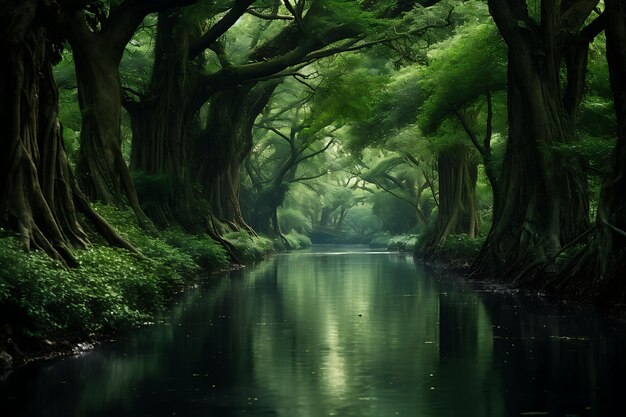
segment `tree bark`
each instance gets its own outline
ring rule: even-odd
[[[611,174],[603,182],[593,237],[582,252],[559,274],[553,284],[557,290],[567,293],[576,297],[611,303],[623,303],[626,298],[626,286],[623,274],[626,269],[626,192],[626,117],[626,4],[619,0],[606,0],[607,27],[606,32],[607,57],[617,119],[617,143],[613,153],[613,168]]]
[[[465,149],[461,148],[443,151],[438,157],[439,201],[439,209],[436,227],[425,248],[425,255],[432,255],[445,241],[448,235],[455,234],[466,234],[473,239],[479,234],[479,220],[476,195],[477,169],[477,163]]]
[[[8,58],[0,68],[0,123],[4,126],[0,142],[0,223],[16,234],[25,250],[40,249],[70,266],[77,266],[71,249],[89,246],[87,237],[79,223],[77,215],[77,206],[90,220],[95,220],[98,230],[111,244],[135,250],[127,243],[87,206],[81,204],[82,196],[70,171],[61,134],[62,130],[58,118],[58,91],[53,77],[51,60],[54,49],[48,40],[46,33],[47,17],[54,14],[55,6],[36,0],[29,0],[20,2],[5,2],[0,8],[0,43]]]
[[[191,231],[201,231],[204,227],[206,215],[201,212],[195,196],[189,158],[188,129],[196,112],[190,111],[187,98],[192,84],[193,71],[188,67],[199,65],[189,62],[187,53],[193,33],[180,27],[180,12],[175,10],[160,13],[158,22],[153,73],[148,89],[140,102],[127,105],[131,119],[133,134],[133,141],[131,155],[131,166],[134,171],[139,171],[149,176],[166,178],[160,201],[150,201],[146,206],[146,212],[158,225],[163,226],[176,222]],[[139,196],[148,201],[153,195]]]
[[[216,94],[211,100],[206,128],[195,144],[194,153],[194,164],[197,178],[203,189],[204,195],[210,204],[212,215],[235,230],[243,229],[254,234],[253,230],[244,219],[239,202],[240,168],[242,163],[248,155],[253,145],[252,130],[255,120],[267,103],[280,81],[272,80],[261,84],[253,83],[243,86],[237,86]]]
[[[565,108],[561,93],[560,74],[562,55],[557,40],[556,5],[550,1],[542,1],[542,25],[538,26],[529,18],[523,1],[503,2],[490,0],[490,10],[509,48],[508,85],[508,104],[509,134],[502,172],[499,179],[498,200],[495,204],[493,223],[485,245],[475,265],[476,272],[499,278],[539,278],[529,273],[545,263],[564,245],[575,239],[588,228],[588,196],[586,184],[579,161],[573,158],[567,160],[554,148],[559,145],[572,143],[577,139],[572,116]]]
[[[102,29],[98,32],[91,32],[83,11],[64,11],[59,21],[61,29],[71,45],[75,64],[78,88],[78,95],[82,118],[79,156],[77,166],[78,179],[90,200],[120,206],[128,203],[134,212],[141,226],[150,227],[149,222],[140,205],[128,166],[122,155],[121,146],[121,86],[119,74],[119,64],[125,47],[143,18],[154,7],[167,7],[167,1],[159,1],[150,5],[145,2],[127,0],[102,23]]]

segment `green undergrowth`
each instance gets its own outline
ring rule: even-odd
[[[294,250],[299,249],[303,249],[311,247],[312,245],[311,239],[307,236],[299,233],[292,229],[290,232],[284,235],[288,242],[291,249]]]
[[[205,235],[191,235],[186,233],[180,229],[173,228],[163,231],[161,234],[162,239],[168,244],[178,249],[191,256],[196,263],[205,270],[211,271],[225,269],[228,267],[230,262],[228,254],[224,247],[214,240]]]
[[[180,264],[168,265],[167,261],[138,257],[124,250],[105,246],[95,246],[87,250],[77,250],[74,255],[80,264],[79,268],[68,268],[39,251],[24,253],[19,246],[17,240],[11,237],[0,238],[0,304],[4,321],[12,327],[14,332],[19,332],[26,336],[43,337],[82,338],[95,334],[110,334],[148,321],[162,308],[173,293],[182,289],[191,276],[197,272],[197,267],[189,257],[179,256]]]
[[[108,246],[95,235],[89,236],[93,244],[89,249],[73,251],[80,267],[68,268],[39,251],[24,253],[16,239],[5,234],[0,240],[0,326],[9,325],[15,335],[35,338],[82,339],[95,335],[113,334],[152,320],[157,312],[161,311],[172,298],[195,281],[201,272],[225,269],[229,266],[229,256],[221,245],[205,235],[189,235],[178,229],[170,229],[160,232],[146,232],[139,227],[132,212],[97,204],[94,209],[142,254],[137,255],[124,250]]]
[[[429,259],[444,263],[454,269],[465,269],[469,267],[479,254],[485,239],[484,235],[473,239],[466,234],[459,234],[457,235],[449,235],[443,244],[437,247],[435,251],[427,255]],[[387,239],[387,249],[415,253],[419,256],[425,256],[421,249],[426,243],[428,237],[428,233],[420,233],[418,234],[405,234],[393,236]],[[377,237],[381,246],[384,241],[383,235]]]
[[[404,251],[411,252],[415,252],[418,242],[420,235],[414,234],[400,234],[402,235],[397,235],[390,238],[387,244],[387,249],[390,250]]]
[[[430,256],[433,259],[444,263],[454,269],[463,270],[469,268],[480,252],[485,240],[485,236],[480,236],[472,239],[466,234],[460,234],[456,235],[449,235],[443,244],[438,247]]]
[[[260,261],[276,251],[274,243],[271,239],[261,236],[252,236],[244,231],[234,232],[226,233],[223,237],[227,242],[231,244],[235,255],[239,261],[246,264]]]
[[[381,232],[373,235],[372,239],[370,240],[369,245],[372,248],[387,248],[389,242],[392,237],[388,232]]]
[[[214,271],[228,268],[229,260],[226,250],[217,242],[206,235],[191,235],[178,228],[172,228],[161,231],[155,236],[141,229],[136,222],[134,214],[128,210],[121,210],[111,206],[97,204],[94,208],[125,238],[143,254],[152,259],[160,261],[172,266],[176,272],[187,273],[186,268],[201,268],[208,271]]]

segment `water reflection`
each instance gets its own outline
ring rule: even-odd
[[[536,413],[547,415],[618,415],[623,409],[624,342],[606,322],[584,313],[572,314],[538,299],[513,293],[478,291],[462,280],[423,269],[405,255],[328,249],[278,256],[255,267],[232,272],[226,277],[211,279],[175,306],[166,322],[140,330],[127,341],[99,348],[87,354],[21,370],[1,386],[0,409],[1,415],[40,416],[246,416],[503,416]]]

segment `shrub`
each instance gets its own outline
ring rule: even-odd
[[[170,245],[180,249],[185,253],[191,256],[198,265],[206,270],[211,271],[221,270],[227,268],[230,262],[228,254],[224,247],[206,235],[193,235],[187,234],[180,229],[172,228],[162,232],[162,237],[164,241]]]
[[[311,228],[311,222],[310,218],[309,218],[299,211],[294,209],[280,209],[278,213],[279,223],[282,230],[294,230],[300,233],[305,233],[310,232]]]
[[[291,249],[302,249],[311,247],[312,243],[310,238],[307,236],[299,233],[292,229],[289,233],[285,234],[285,237],[289,243]]]
[[[467,234],[460,234],[456,235],[449,235],[446,239],[443,245],[438,248],[435,254],[436,257],[445,261],[455,267],[464,268],[469,267],[478,255],[484,242],[485,237],[478,237],[474,239],[470,238]]]
[[[265,237],[260,236],[258,237],[249,235],[246,231],[239,231],[237,232],[231,232],[224,235],[224,239],[232,245],[234,249],[235,255],[242,263],[249,263],[261,260],[270,254],[275,252],[273,241]]]
[[[387,232],[381,232],[373,235],[373,237],[368,245],[372,248],[387,248],[389,242],[391,238],[391,235]]]
[[[394,250],[411,252],[415,252],[418,242],[420,235],[414,234],[403,234],[401,235],[393,236],[389,241],[387,247],[388,250]]]

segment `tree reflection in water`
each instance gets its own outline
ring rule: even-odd
[[[476,284],[414,264],[411,257],[390,253],[334,252],[329,247],[321,252],[303,252],[279,255],[256,266],[209,279],[202,288],[192,290],[173,309],[165,322],[140,330],[127,341],[98,348],[86,355],[24,369],[12,376],[4,387],[3,404],[22,403],[28,398],[27,409],[14,410],[17,415],[108,415],[275,416],[501,416],[534,413],[596,415],[626,409],[619,386],[624,372],[623,341],[615,337],[607,322],[585,312],[571,313],[537,298],[511,293],[475,290]]]

